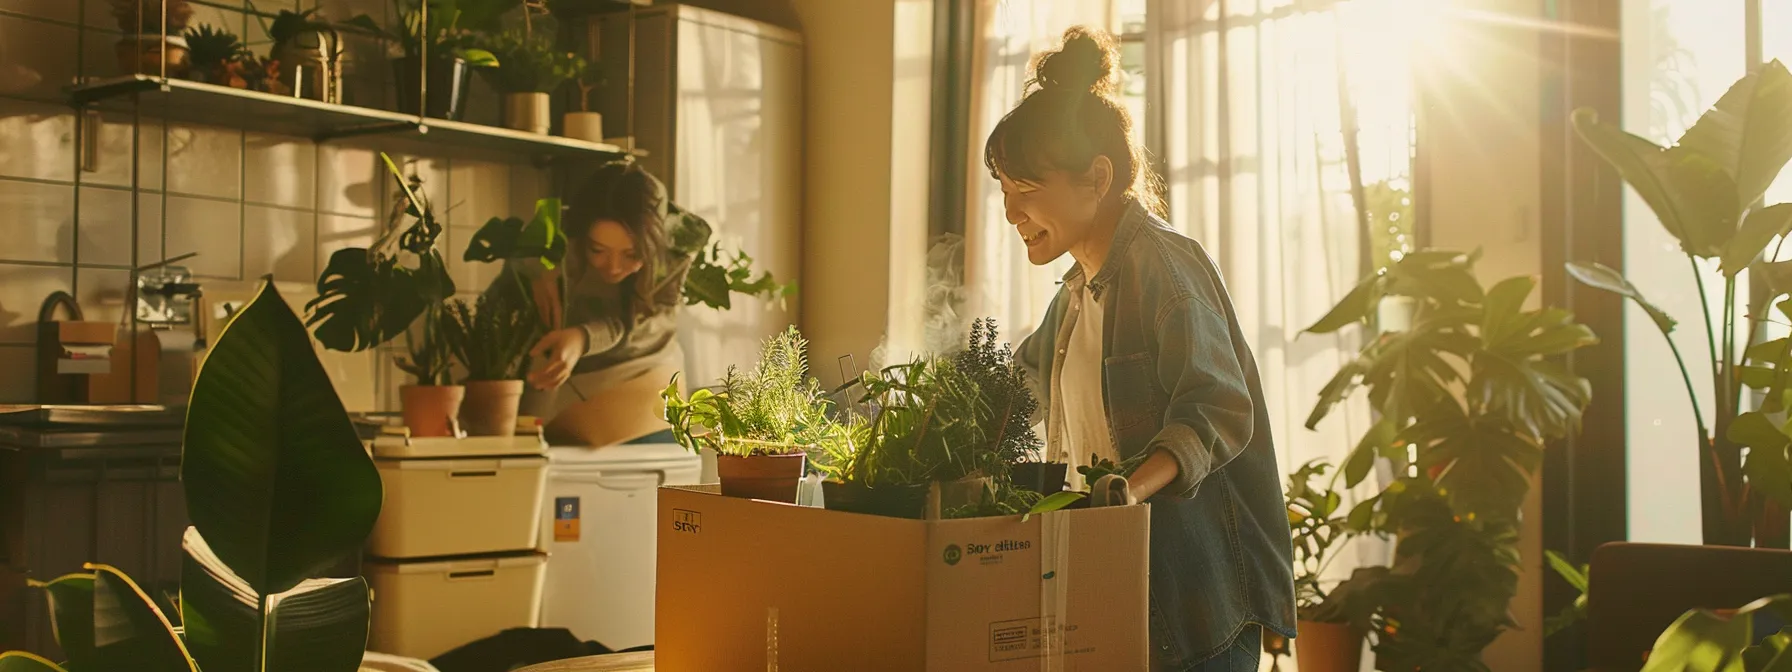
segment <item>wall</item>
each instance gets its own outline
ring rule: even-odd
[[[1531,22],[1540,18],[1541,4],[1526,0],[1450,0],[1441,30],[1428,31],[1433,37],[1420,45],[1436,47],[1417,59],[1421,100],[1419,146],[1427,166],[1428,192],[1424,193],[1432,248],[1466,250],[1481,248],[1485,256],[1476,268],[1484,285],[1517,275],[1538,275],[1542,264],[1538,216],[1541,203],[1540,36]],[[1541,478],[1534,480],[1523,511],[1520,545],[1523,568],[1512,611],[1521,627],[1500,638],[1487,650],[1485,660],[1493,670],[1542,670],[1543,613],[1541,588],[1544,577],[1542,538]]]
[[[190,252],[200,254],[187,262],[211,296],[244,295],[262,275],[272,274],[292,302],[302,303],[332,251],[372,240],[389,183],[375,152],[388,144],[375,138],[348,144],[317,144],[306,139],[203,127],[163,124],[146,113],[135,139],[140,149],[136,252],[132,251],[132,124],[128,115],[107,115],[99,129],[96,171],[78,166],[77,118],[60,91],[78,76],[108,77],[119,73],[112,47],[119,36],[105,0],[0,0],[0,241],[0,372],[0,403],[30,402],[34,396],[35,317],[45,296],[58,289],[73,292],[91,319],[119,320],[131,267]],[[463,157],[399,156],[413,159],[448,226],[443,249],[456,251],[487,217],[529,211],[534,198],[545,195],[546,176],[530,166]],[[352,411],[396,407],[391,398],[399,380],[388,351],[326,358]],[[350,94],[363,101],[384,98],[390,72],[376,44],[356,42],[351,53]],[[249,37],[258,52],[267,50],[264,30],[244,12],[250,1],[195,2],[193,24],[210,23]],[[255,0],[252,5],[264,13],[320,2],[334,19],[365,11],[383,19],[386,0]],[[484,286],[486,269],[453,261],[453,273],[463,289]],[[489,98],[468,120],[495,121],[495,103]]]

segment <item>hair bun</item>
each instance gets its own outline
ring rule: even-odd
[[[1106,97],[1114,95],[1118,89],[1116,69],[1119,58],[1113,37],[1105,31],[1082,26],[1073,26],[1064,32],[1062,43],[1058,49],[1040,54],[1034,65],[1034,81],[1043,89],[1062,89],[1089,92]]]

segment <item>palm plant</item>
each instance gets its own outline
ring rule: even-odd
[[[1768,306],[1792,320],[1792,304],[1778,300],[1792,292],[1792,262],[1779,261],[1781,249],[1792,226],[1792,204],[1764,205],[1760,200],[1792,155],[1792,74],[1776,60],[1739,80],[1671,147],[1665,148],[1599,120],[1592,110],[1578,110],[1572,119],[1579,134],[1637,193],[1684,250],[1703,307],[1695,322],[1702,324],[1711,360],[1700,362],[1699,375],[1711,376],[1715,414],[1705,418],[1686,360],[1672,338],[1667,338],[1686,389],[1698,432],[1703,534],[1707,544],[1789,546],[1787,506],[1792,506],[1792,438],[1786,426],[1792,362],[1784,339],[1758,344],[1755,339],[1774,318]],[[1567,271],[1579,281],[1637,302],[1665,338],[1677,327],[1675,319],[1645,299],[1637,288],[1615,270],[1596,263],[1570,263]],[[1713,307],[1705,290],[1707,281],[1722,282],[1723,302]],[[1750,271],[1750,296],[1743,296],[1738,282],[1743,271]],[[1758,406],[1742,392],[1745,386],[1761,394]],[[1739,308],[1745,309],[1747,324],[1738,324]],[[1700,262],[1716,262],[1715,274]]]
[[[1375,608],[1377,662],[1386,670],[1448,669],[1485,670],[1480,651],[1511,624],[1506,608],[1517,587],[1519,560],[1516,543],[1520,507],[1541,462],[1545,442],[1575,433],[1591,396],[1588,383],[1550,360],[1596,342],[1592,332],[1560,308],[1524,309],[1536,280],[1517,276],[1484,290],[1472,272],[1476,254],[1420,250],[1361,283],[1308,332],[1325,333],[1367,322],[1384,296],[1407,296],[1418,306],[1411,330],[1377,336],[1326,385],[1307,425],[1312,428],[1349,395],[1363,387],[1379,418],[1342,465],[1346,488],[1361,483],[1379,458],[1394,462],[1399,477],[1376,496],[1354,507],[1344,521],[1354,531],[1398,536],[1394,566],[1357,574],[1350,582]]]

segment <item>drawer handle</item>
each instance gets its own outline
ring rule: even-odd
[[[484,470],[482,471],[454,471],[450,472],[450,478],[470,478],[493,477],[497,476],[498,472],[494,470]]]
[[[449,580],[463,580],[479,578],[487,578],[495,576],[495,570],[488,569],[482,570],[456,572],[451,572],[448,576]]]

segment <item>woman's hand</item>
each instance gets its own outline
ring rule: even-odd
[[[546,365],[529,375],[529,382],[539,390],[553,390],[564,384],[571,374],[574,366],[587,350],[587,335],[584,329],[567,328],[553,331],[544,336],[530,352],[531,356],[544,361]]]

